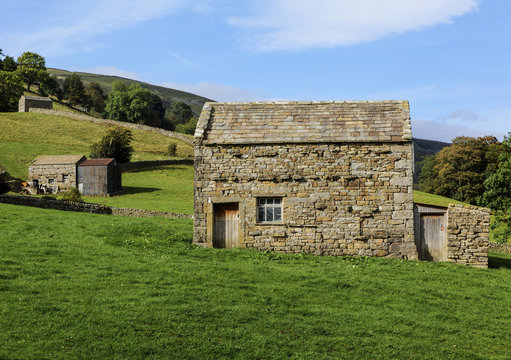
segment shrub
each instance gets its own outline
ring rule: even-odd
[[[62,200],[66,201],[79,202],[83,202],[82,196],[81,195],[78,189],[74,187],[71,188],[63,193],[63,195]]]
[[[177,154],[177,144],[175,143],[170,143],[167,149],[166,155],[169,157],[175,157]]]
[[[92,145],[90,157],[93,158],[115,158],[120,164],[130,162],[134,150],[131,144],[133,137],[132,133],[129,129],[117,127],[111,127],[99,142]]]
[[[5,181],[0,179],[0,194],[7,193],[10,189],[9,184]]]
[[[184,124],[178,124],[175,129],[176,132],[193,135],[195,131],[197,124],[197,119],[193,117],[190,120]]]

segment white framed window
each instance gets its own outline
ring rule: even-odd
[[[257,222],[282,222],[282,198],[257,198]]]
[[[48,179],[48,183],[51,184],[55,183],[54,182],[54,179]]]
[[[63,182],[67,183],[69,178],[69,175],[65,174],[63,175],[62,176],[62,180]]]

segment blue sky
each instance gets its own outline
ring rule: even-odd
[[[34,51],[44,56],[48,67],[80,71],[117,75],[192,92],[219,101],[284,100],[367,100],[406,99],[410,101],[414,137],[446,141],[460,135],[477,136],[491,134],[501,138],[511,130],[511,2],[507,0],[319,0],[312,1],[270,0],[194,0],[91,0],[85,1],[41,0],[8,1],[0,0],[0,46],[5,54],[16,57],[24,51]]]

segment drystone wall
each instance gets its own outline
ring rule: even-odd
[[[89,115],[72,113],[63,111],[41,109],[35,108],[30,108],[28,112],[33,112],[45,114],[57,115],[69,117],[78,120],[86,121],[109,126],[119,126],[128,128],[132,129],[148,131],[159,134],[169,137],[178,139],[184,142],[189,144],[193,144],[193,139],[190,137],[183,134],[171,131],[145,125],[131,123],[125,122],[106,119],[101,119],[90,116]]]
[[[389,256],[416,259],[417,255],[414,240],[412,184],[412,142],[401,143],[290,144],[266,145],[202,145],[198,143],[195,148],[195,163],[194,242],[201,246],[212,247],[213,208],[215,203],[239,202],[241,247],[290,253],[303,252],[333,255]],[[257,197],[282,197],[282,223],[257,223]]]
[[[177,218],[192,218],[192,215],[160,211],[126,208],[113,207],[91,203],[72,202],[53,199],[26,196],[4,194],[0,196],[0,203],[5,203],[15,205],[27,206],[67,211],[82,212],[101,214],[108,214],[120,216],[141,217],[154,217]]]
[[[489,228],[490,220],[490,213],[489,209],[472,206],[467,206],[450,204],[447,211],[447,257],[449,262],[457,263],[486,268],[488,265]]]
[[[499,252],[500,253],[511,254],[511,244],[506,244],[490,242],[489,245],[489,251]]]

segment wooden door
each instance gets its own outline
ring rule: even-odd
[[[443,261],[447,261],[447,248],[446,239],[445,218],[445,214],[421,214],[420,219],[420,237],[419,258],[422,260]]]
[[[238,203],[228,203],[224,204],[214,204],[214,227],[213,246],[216,248],[231,248],[239,246],[239,210]]]

